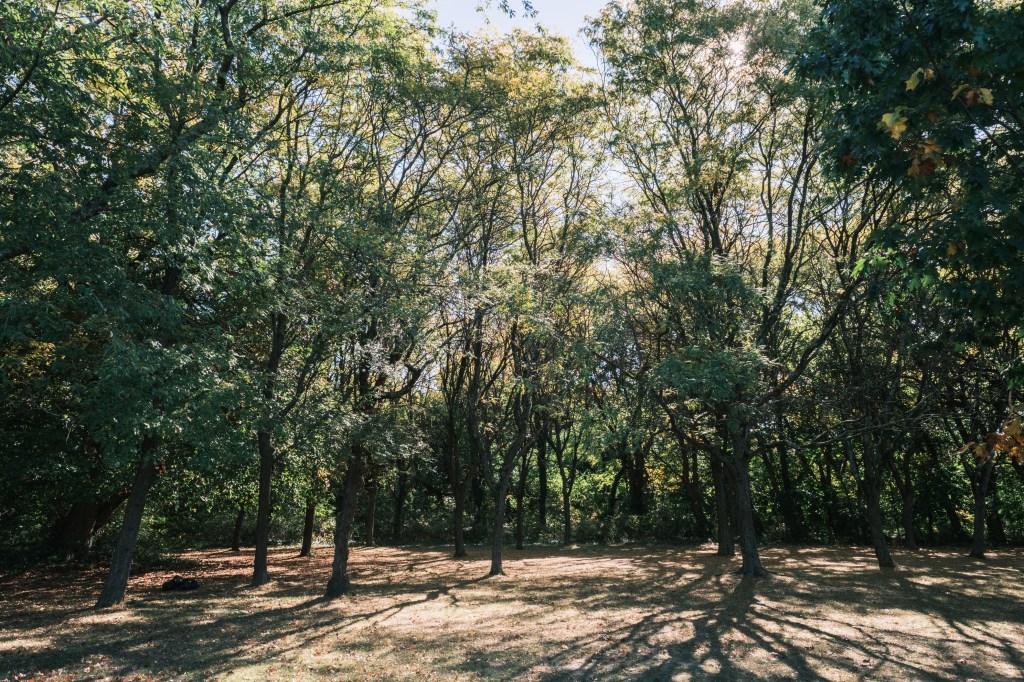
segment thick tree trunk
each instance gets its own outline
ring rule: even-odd
[[[117,544],[113,555],[107,580],[96,604],[96,608],[103,608],[122,603],[125,596],[133,555],[142,521],[146,498],[156,476],[156,469],[149,455],[155,450],[160,440],[154,437],[146,437],[142,447],[142,460],[137,468],[125,512]]]
[[[743,576],[765,577],[768,573],[763,567],[760,560],[754,524],[754,518],[748,469],[748,462],[740,460],[734,463],[736,468],[735,475],[737,511],[741,549],[742,563],[740,571]]]
[[[111,520],[119,507],[130,495],[130,487],[99,502],[94,500],[80,501],[73,503],[70,508],[53,522],[50,535],[53,547],[69,556],[81,555],[91,549],[95,534]]]
[[[766,576],[767,572],[762,566],[758,551],[749,475],[750,447],[750,430],[746,423],[741,421],[731,428],[732,450],[727,469],[731,476],[734,489],[736,518],[739,533],[742,562],[740,571],[743,576],[761,577]]]
[[[259,480],[258,503],[255,545],[254,567],[251,585],[257,587],[267,583],[270,579],[268,569],[269,531],[271,507],[271,486],[273,471],[273,462],[274,454],[270,432],[261,431],[257,434],[259,458]]]
[[[488,577],[503,575],[502,552],[506,507],[506,499],[509,485],[507,481],[501,481],[495,496],[495,517],[492,538],[491,564]]]
[[[231,547],[232,551],[236,552],[240,551],[240,544],[242,528],[245,515],[245,511],[243,507],[240,507],[237,513],[234,526],[231,543]]]
[[[880,569],[891,569],[895,567],[884,532],[884,526],[881,508],[881,480],[877,474],[869,473],[864,485],[868,511],[868,517],[870,537],[875,552],[878,565]]]
[[[72,504],[69,509],[55,521],[52,527],[51,534],[53,547],[68,557],[83,555],[91,548],[98,507],[94,501],[80,501]]]
[[[735,547],[732,528],[728,484],[723,465],[716,453],[712,453],[710,462],[716,503],[717,556],[733,556],[735,552]]]
[[[313,498],[309,498],[306,502],[303,529],[302,544],[299,557],[307,557],[311,555],[312,542],[313,538],[315,520],[316,502]]]
[[[985,550],[986,503],[991,475],[994,468],[992,457],[989,458],[976,466],[975,473],[972,477],[971,484],[974,501],[974,516],[972,546],[970,556],[977,558],[984,558]]]
[[[986,513],[986,525],[988,538],[990,542],[996,545],[1004,545],[1008,542],[1002,517],[1001,501],[999,493],[999,472],[994,468],[990,477],[990,482],[988,498],[990,502],[989,508]]]
[[[366,544],[369,546],[375,546],[375,523],[376,507],[378,488],[376,481],[372,485],[367,487],[367,509],[366,532]]]
[[[647,477],[645,459],[646,459],[642,450],[638,449],[632,452],[627,451],[623,459],[627,476],[627,485],[630,515],[641,516],[646,513],[646,483]]]
[[[970,556],[977,558],[984,558],[985,550],[985,522],[986,508],[984,495],[975,494],[974,507],[974,517],[972,541]]]
[[[349,541],[355,515],[358,494],[363,482],[364,463],[360,452],[354,447],[351,460],[350,459],[343,483],[336,493],[336,518],[334,538],[334,553],[331,576],[328,583],[325,596],[330,600],[350,592],[351,584],[347,569],[349,556]]]

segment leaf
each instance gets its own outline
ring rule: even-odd
[[[994,101],[992,93],[989,88],[978,88],[977,92],[980,97],[981,102],[988,106],[992,106]]]
[[[980,462],[986,460],[988,457],[988,448],[983,444],[979,443],[973,448],[973,452],[974,458]]]
[[[925,70],[922,68],[917,68],[912,74],[910,78],[905,81],[907,91],[914,91],[920,83],[925,74]]]
[[[899,139],[907,128],[908,119],[901,115],[899,111],[884,114],[878,124],[878,128],[887,130],[893,139]]]
[[[970,85],[965,83],[958,86],[954,89],[952,95],[951,100],[957,99],[963,91],[969,89]]]
[[[936,164],[932,159],[917,157],[913,159],[910,169],[908,171],[908,175],[913,177],[920,176],[927,176],[934,172],[936,168]]]

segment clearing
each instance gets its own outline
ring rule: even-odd
[[[773,577],[761,581],[744,580],[733,573],[739,560],[714,557],[712,547],[635,547],[507,550],[505,578],[486,579],[488,550],[476,548],[466,560],[451,560],[447,548],[353,548],[354,594],[330,604],[320,599],[330,568],[331,548],[318,547],[312,559],[299,559],[295,548],[276,548],[271,554],[272,583],[257,590],[247,587],[252,556],[220,550],[178,554],[170,564],[133,576],[124,608],[99,612],[90,608],[102,584],[103,571],[58,572],[51,569],[0,577],[0,680],[191,680],[482,679],[571,680],[608,679],[991,680],[1024,679],[1024,550],[993,551],[987,561],[974,561],[957,550],[895,551],[900,569],[887,575],[878,572],[869,549],[777,546],[763,549],[763,558]],[[159,585],[174,573],[197,576],[203,584],[194,592],[163,593]]]

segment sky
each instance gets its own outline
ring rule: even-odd
[[[488,19],[497,30],[506,31],[514,27],[530,29],[538,23],[555,32],[570,38],[577,58],[584,66],[594,67],[596,62],[594,55],[579,31],[584,26],[586,17],[596,15],[609,0],[531,0],[537,15],[533,18],[522,17],[521,3],[515,0],[510,3],[517,10],[515,19],[505,16],[498,7],[498,0],[493,0],[490,8],[483,12],[477,12],[478,0],[434,0],[440,26],[453,26],[460,31],[472,32],[484,26]]]

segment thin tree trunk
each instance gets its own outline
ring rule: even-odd
[[[156,476],[156,469],[149,455],[157,448],[160,439],[150,436],[144,439],[142,447],[142,460],[138,465],[126,507],[118,540],[112,559],[107,580],[96,604],[97,609],[113,606],[124,601],[133,555],[142,521],[146,498]]]
[[[915,527],[915,492],[911,484],[908,479],[905,489],[901,491],[902,507],[902,522],[904,533],[904,543],[907,549],[914,551],[918,550]]]
[[[273,472],[273,449],[270,432],[260,431],[258,435],[259,467],[259,486],[254,565],[253,577],[251,582],[252,586],[257,587],[267,583],[270,579],[268,569],[269,534],[271,495],[271,484]]]
[[[617,497],[617,491],[624,474],[624,469],[620,468],[614,477],[609,495],[608,504],[602,522],[600,534],[600,542],[607,542],[611,534],[611,526],[615,513]]]
[[[570,545],[572,541],[571,497],[571,490],[567,486],[563,485],[562,498],[563,528],[563,539],[562,544],[566,546]]]
[[[331,577],[328,583],[325,596],[330,600],[350,592],[351,584],[347,569],[349,556],[349,542],[356,509],[358,492],[362,486],[364,465],[361,452],[354,448],[345,476],[344,482],[336,494],[336,520],[334,538],[334,554]]]
[[[536,451],[538,475],[538,497],[537,501],[538,521],[537,531],[533,537],[537,538],[545,532],[547,523],[548,477],[548,462],[546,433],[544,429],[546,425],[538,431]]]
[[[245,513],[245,508],[240,506],[236,516],[232,537],[231,548],[233,552],[240,552],[240,542],[242,529]]]
[[[376,480],[372,485],[367,488],[367,509],[366,532],[366,544],[369,546],[375,546],[375,524],[376,506],[378,491]]]
[[[309,498],[306,502],[303,530],[303,537],[299,557],[305,557],[311,556],[311,552],[315,521],[316,503],[315,499]]]
[[[453,558],[462,558],[466,557],[465,537],[464,527],[465,515],[465,504],[468,487],[465,481],[454,490],[455,497],[454,522],[454,543],[455,549]]]
[[[796,543],[802,542],[805,538],[805,527],[803,515],[792,479],[789,464],[789,459],[785,445],[780,442],[777,448],[779,463],[780,482],[782,494],[781,505],[781,510],[786,531],[787,540]]]
[[[519,478],[515,495],[516,499],[516,549],[521,551],[524,547],[525,535],[525,510],[524,503],[528,473],[528,459],[528,450],[521,455]]]
[[[499,483],[495,501],[495,518],[492,537],[492,544],[491,563],[488,577],[504,575],[502,560],[502,548],[506,508],[506,499],[509,485],[507,479]]]
[[[405,462],[399,461],[399,470],[395,486],[394,505],[394,514],[392,520],[392,542],[399,543],[401,539],[404,517],[404,511],[406,500],[408,493],[408,475],[405,469]]]

